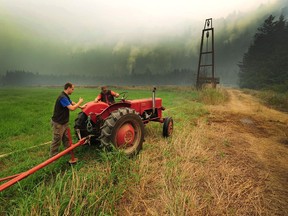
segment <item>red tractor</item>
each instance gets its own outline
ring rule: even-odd
[[[151,121],[163,123],[163,137],[169,137],[173,131],[173,121],[172,117],[162,118],[162,111],[166,109],[162,105],[162,99],[155,97],[156,88],[154,86],[152,98],[145,99],[127,100],[127,92],[120,93],[121,99],[114,104],[110,105],[103,102],[88,102],[86,107],[78,115],[76,119],[74,128],[78,139],[89,136],[90,138],[90,142],[97,143],[104,147],[111,147],[112,144],[117,148],[123,150],[129,156],[135,155],[141,150],[144,139],[144,126]]]

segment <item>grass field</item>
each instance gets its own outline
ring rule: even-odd
[[[1,214],[23,215],[112,215],[120,213],[121,205],[126,202],[132,202],[131,194],[136,193],[143,184],[149,187],[149,183],[145,184],[153,173],[155,180],[160,177],[157,173],[158,167],[164,165],[164,174],[168,182],[160,187],[167,187],[167,196],[176,196],[169,193],[170,187],[174,187],[181,183],[181,176],[176,175],[178,171],[181,159],[176,155],[178,150],[170,144],[184,142],[191,137],[190,133],[197,123],[197,119],[208,114],[199,98],[208,98],[189,87],[159,87],[156,93],[156,97],[161,97],[165,108],[164,116],[172,116],[174,120],[174,134],[172,138],[166,139],[162,137],[162,125],[158,123],[148,124],[145,128],[145,140],[143,149],[135,159],[128,159],[118,151],[106,152],[100,151],[94,146],[82,146],[75,150],[79,162],[73,167],[67,164],[70,156],[67,155],[4,191],[0,195],[1,205],[0,209]],[[4,88],[0,89],[1,128],[0,133],[0,170],[1,174],[0,178],[25,171],[49,158],[49,143],[52,137],[52,130],[50,124],[50,120],[56,98],[62,90],[61,88],[36,87],[34,88]],[[128,87],[124,88],[116,87],[112,89],[118,92],[128,91],[129,99],[145,98],[151,97],[151,87]],[[76,88],[70,99],[77,101],[80,96],[87,102],[93,100],[99,92],[98,88]],[[184,211],[183,207],[178,209],[176,200],[172,207],[167,205],[167,211],[176,213]],[[70,128],[72,129],[78,111],[70,112]],[[154,164],[153,158],[161,157],[164,164]],[[175,197],[185,200],[185,194]],[[213,98],[217,98],[217,93],[213,92]],[[151,188],[152,195],[151,199],[153,199],[154,190]],[[129,205],[137,205],[137,203],[129,203]],[[74,142],[76,141],[73,133]]]
[[[68,163],[69,155],[63,157],[9,188],[0,193],[0,215],[134,215],[178,215],[182,216],[199,215],[288,215],[287,167],[288,117],[287,113],[278,111],[264,105],[258,98],[237,89],[206,89],[196,91],[190,87],[160,86],[155,96],[163,98],[163,106],[167,108],[162,115],[174,117],[174,129],[173,136],[166,139],[162,137],[162,125],[156,122],[145,125],[145,140],[142,151],[134,158],[129,159],[117,150],[106,152],[92,145],[87,145],[74,149],[79,162],[71,167]],[[49,155],[49,142],[53,136],[50,121],[55,100],[62,88],[34,87],[36,88],[22,88],[0,89],[1,104],[0,178],[25,171],[47,159]],[[129,99],[150,98],[152,87],[141,87],[112,87],[116,92],[129,91]],[[75,102],[81,95],[87,102],[93,100],[99,92],[99,88],[77,88],[71,97]],[[73,122],[79,111],[73,111],[70,117],[70,127],[73,128]]]
[[[205,89],[197,91],[190,87],[159,86],[155,96],[162,98],[165,109],[162,116],[171,116],[174,120],[174,129],[173,136],[166,139],[162,137],[162,125],[153,121],[145,126],[145,140],[142,151],[135,157],[130,159],[117,150],[107,152],[98,148],[94,145],[85,145],[75,149],[75,153],[79,161],[71,167],[67,162],[71,155],[63,157],[0,193],[0,215],[134,215],[175,215],[179,216],[206,215],[288,215],[286,186],[287,180],[287,135],[286,114],[267,108],[252,96],[235,89]],[[0,134],[0,178],[23,172],[48,159],[52,132],[50,121],[55,101],[62,89],[61,87],[37,87],[33,88],[0,88],[1,125]],[[129,99],[150,98],[152,87],[137,87],[112,87],[117,92],[128,91]],[[80,96],[87,102],[93,100],[99,92],[99,88],[76,88],[70,99],[77,101]],[[79,110],[70,113],[70,128],[72,129]],[[76,139],[73,133],[74,144]]]

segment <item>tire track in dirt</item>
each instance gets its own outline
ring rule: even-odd
[[[278,215],[288,215],[288,190],[287,186],[288,180],[288,114],[274,110],[264,106],[255,98],[236,89],[227,89],[229,96],[229,100],[226,104],[214,106],[207,106],[210,112],[209,121],[211,129],[215,131],[215,138],[220,130],[233,146],[233,151],[229,152],[235,166],[240,166],[240,164],[245,164],[249,166],[250,172],[257,175],[257,180],[261,186],[265,202],[265,208],[269,209],[270,213]]]

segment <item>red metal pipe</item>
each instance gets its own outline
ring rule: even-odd
[[[79,159],[75,158],[74,153],[73,151],[70,152],[71,156],[71,159],[69,161],[70,164],[73,164],[77,162],[78,160]],[[67,130],[69,141],[69,147],[71,147],[73,145],[72,140],[71,131],[70,133],[70,128],[67,129]]]
[[[84,138],[80,140],[75,144],[73,145],[61,152],[45,161],[38,165],[25,172],[19,174],[13,175],[16,176],[16,177],[5,183],[0,186],[0,192],[16,183],[21,180],[32,174],[42,168],[48,165],[66,154],[70,152],[77,147],[82,145],[85,144],[86,140],[86,138]],[[10,178],[12,178],[11,175]],[[9,180],[9,177],[8,178]]]

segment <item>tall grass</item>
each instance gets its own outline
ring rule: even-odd
[[[250,94],[260,99],[261,102],[267,106],[278,110],[288,112],[288,92],[282,92],[270,90],[265,90],[259,91],[247,89],[242,90],[246,93]]]
[[[221,104],[225,103],[228,99],[228,95],[225,89],[221,88],[215,88],[217,89],[211,88],[203,88],[199,93],[199,100],[205,104],[210,105],[214,105]]]
[[[22,196],[17,202],[17,206],[8,212],[14,215],[115,215],[115,203],[122,198],[122,195],[128,186],[135,185],[137,182],[137,177],[133,171],[133,161],[128,159],[123,153],[115,150],[111,152],[101,152],[98,156],[97,161],[90,161],[90,164],[85,164],[85,166],[77,166],[64,172],[61,172],[38,184],[32,192],[23,191]]]
[[[270,107],[283,111],[288,111],[288,93],[281,93],[270,91],[262,91],[257,93],[258,96],[262,101],[264,104]]]

